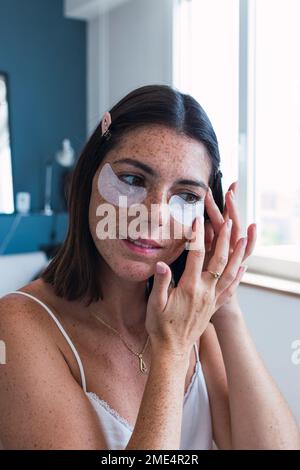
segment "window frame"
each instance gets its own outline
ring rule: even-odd
[[[239,67],[239,165],[239,184],[243,191],[238,200],[243,228],[253,222],[258,223],[256,207],[257,203],[255,196],[256,194],[256,186],[255,171],[256,165],[255,142],[256,137],[255,132],[255,115],[256,111],[255,107],[256,101],[255,78],[256,72],[255,55],[256,51],[255,32],[256,0],[240,0],[240,44]],[[269,253],[267,248],[257,246],[252,255],[247,259],[248,272],[267,276],[294,282],[300,282],[300,263],[294,260],[288,260],[285,258],[275,257]]]
[[[257,223],[259,229],[257,217],[256,182],[255,176],[256,168],[255,141],[255,125],[256,103],[255,76],[256,34],[255,30],[256,0],[238,0],[237,4],[239,9],[238,16],[239,41],[238,66],[238,133],[237,137],[238,147],[238,185],[237,200],[242,229],[245,236],[247,227],[252,223]],[[256,246],[253,253],[246,261],[248,269],[243,278],[246,282],[247,276],[253,274],[257,280],[265,276],[268,285],[274,278],[274,285],[278,286],[278,281],[300,283],[300,263],[291,259],[280,258],[276,252],[276,257],[268,252],[268,247]],[[173,63],[172,78],[174,87],[181,81],[181,68],[183,61],[187,70],[189,69],[188,62],[184,62],[182,42],[184,38],[187,47],[190,40],[186,35],[186,20],[191,13],[188,4],[191,0],[173,0]],[[186,2],[184,11],[180,11],[180,16],[178,10],[184,3]],[[225,186],[223,177],[223,191]]]

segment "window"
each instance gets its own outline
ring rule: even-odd
[[[238,81],[239,77],[238,60],[239,49],[238,44],[239,31],[238,24],[239,4],[238,0],[175,0],[173,40],[174,47],[173,54],[173,83],[178,89],[195,97],[207,113],[212,123],[218,138],[221,157],[224,186],[227,190],[231,182],[238,180]]]
[[[258,236],[256,251],[247,262],[250,271],[300,282],[300,61],[298,57],[300,38],[300,0],[176,0],[174,14],[174,86],[193,95],[207,111],[218,137],[221,152],[224,192],[235,178],[239,180],[238,203],[244,229],[252,222],[257,222]]]

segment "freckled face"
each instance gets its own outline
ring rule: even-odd
[[[211,171],[211,163],[205,146],[201,143],[164,126],[152,125],[128,132],[123,138],[119,146],[106,154],[93,179],[91,196],[89,208],[89,221],[90,231],[96,247],[101,256],[115,273],[124,279],[138,281],[142,281],[153,275],[156,262],[161,260],[169,265],[181,254],[185,247],[186,237],[174,238],[174,232],[178,223],[172,217],[168,219],[170,228],[170,236],[166,239],[163,234],[164,226],[167,221],[161,204],[168,204],[172,195],[180,196],[186,202],[192,203],[205,197],[206,189],[201,186],[178,182],[176,180],[185,180],[200,181],[207,187]],[[116,239],[99,239],[96,232],[97,226],[102,217],[95,214],[99,205],[108,203],[100,193],[98,187],[99,174],[106,163],[110,164],[115,174],[123,181],[147,189],[147,196],[142,203],[147,209],[148,218],[145,225],[149,226],[148,236],[141,238],[150,238],[158,243],[162,247],[151,252],[151,256],[128,247],[128,243],[118,237],[121,231],[119,224],[119,207],[114,205],[116,216]],[[153,170],[154,175],[131,163],[121,163],[122,159],[130,159],[148,166]],[[127,215],[128,224],[139,215],[131,216]],[[155,223],[151,222],[151,213],[155,215]],[[124,209],[120,218],[124,217]]]

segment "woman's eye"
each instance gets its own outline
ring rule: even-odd
[[[187,203],[191,204],[195,204],[199,201],[202,200],[201,196],[196,195],[192,193],[181,193],[181,196],[186,194],[187,198],[183,198]]]
[[[143,179],[135,175],[125,174],[127,175],[122,175],[118,176],[120,180],[131,186],[142,186],[143,184]],[[126,179],[127,177],[127,181]]]

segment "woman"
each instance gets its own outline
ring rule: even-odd
[[[295,449],[300,447],[298,429],[286,402],[264,366],[248,333],[236,295],[244,268],[242,264],[253,251],[256,237],[256,224],[249,225],[246,237],[241,237],[239,220],[234,195],[237,186],[234,182],[223,200],[218,143],[209,119],[201,107],[193,98],[167,86],[156,85],[142,87],[130,93],[106,113],[86,145],[74,171],[69,198],[69,229],[63,245],[40,278],[0,299],[0,336],[6,343],[8,361],[1,371],[0,386],[1,439],[6,449],[211,449],[214,441],[219,449]],[[156,221],[148,238],[121,235],[134,219],[116,198],[122,194],[132,198],[129,206],[140,203],[148,210],[156,207]],[[100,209],[106,204],[115,209],[117,236],[102,237],[99,224],[105,218]],[[176,228],[188,225],[180,222],[174,198],[189,217],[191,207],[200,209],[190,221],[189,232],[179,237],[174,236]],[[171,229],[170,238],[161,237],[167,222]],[[155,216],[147,213],[142,222],[149,226]],[[205,225],[201,217],[201,203],[205,218]],[[166,219],[163,207],[170,211]]]

